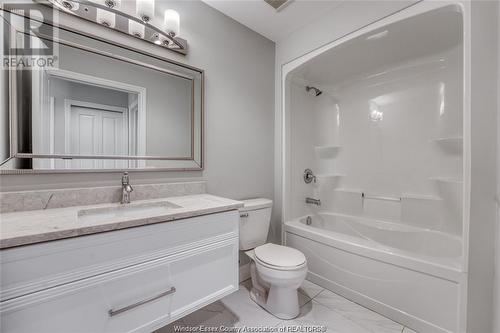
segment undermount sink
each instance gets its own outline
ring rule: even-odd
[[[90,218],[103,219],[121,217],[139,217],[143,215],[148,216],[161,215],[169,212],[173,209],[182,208],[182,207],[168,201],[161,201],[159,202],[128,204],[118,206],[94,208],[79,210],[78,213],[78,218]]]

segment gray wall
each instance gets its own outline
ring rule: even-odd
[[[495,204],[497,167],[496,162],[496,121],[498,88],[497,83],[497,74],[498,56],[497,52],[498,32],[498,3],[490,1],[472,1],[471,6],[471,157],[471,187],[469,239],[468,293],[467,314],[467,332],[493,332],[494,261],[496,210]]]
[[[497,168],[496,166],[497,174],[497,215],[495,233],[496,237],[495,260],[495,273],[494,277],[495,291],[495,301],[493,311],[494,322],[493,325],[493,332],[500,332],[500,94],[497,94]],[[497,91],[500,90],[500,63],[497,63]],[[498,29],[500,29],[500,4],[498,7],[498,17],[497,21]],[[498,39],[498,45],[497,52],[499,58],[500,56],[500,32],[497,37]]]
[[[63,23],[84,31],[118,42],[136,46],[144,51],[189,64],[205,70],[205,170],[198,172],[162,172],[132,173],[131,178],[132,183],[147,183],[186,179],[207,179],[209,193],[239,199],[249,197],[273,197],[273,175],[274,77],[274,43],[199,1],[158,1],[156,8],[159,18],[167,7],[179,11],[181,19],[181,35],[188,40],[190,51],[185,57],[159,48],[155,46],[95,25],[91,25],[77,18],[69,17],[62,18]],[[0,176],[1,191],[24,189],[73,187],[119,184],[120,173],[83,173],[77,174]]]

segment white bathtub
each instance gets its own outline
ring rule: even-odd
[[[285,223],[286,244],[302,251],[307,256],[310,279],[323,286],[421,332],[457,332],[459,320],[458,315],[460,289],[464,286],[465,273],[461,269],[462,244],[460,238],[443,233],[394,223],[332,213],[322,213],[311,216],[311,223],[307,225],[307,216],[302,217]]]
[[[306,226],[306,216],[289,224],[299,227],[313,228],[323,234],[333,237],[342,237],[346,241],[362,246],[368,246],[394,255],[396,254],[413,259],[459,269],[461,264],[462,246],[462,241],[460,237],[432,230],[418,228],[400,224],[377,220],[332,213],[321,213],[311,217],[311,224]]]

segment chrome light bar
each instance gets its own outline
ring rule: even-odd
[[[186,55],[188,51],[188,45],[186,40],[178,37],[171,32],[169,33],[151,24],[152,19],[149,17],[140,18],[115,8],[116,1],[108,0],[101,3],[85,0],[47,0],[50,5],[62,11],[79,17],[89,21],[95,22],[107,27],[127,34],[181,54]],[[116,23],[111,24],[104,20],[98,22],[98,12],[102,18],[106,14],[110,14],[116,18]],[[136,26],[144,26],[144,33],[130,32],[131,23]]]

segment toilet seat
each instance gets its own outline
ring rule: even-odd
[[[306,259],[303,253],[295,249],[289,247],[268,243],[254,249],[254,254],[256,262],[270,269],[283,270],[295,270],[303,268],[306,264]]]
[[[290,271],[299,270],[306,266],[308,264],[304,263],[302,265],[289,267],[277,266],[271,265],[263,262],[256,258],[255,260],[257,264],[265,267],[270,269],[282,271]]]

